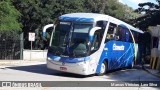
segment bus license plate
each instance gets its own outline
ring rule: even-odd
[[[60,67],[60,70],[65,71],[68,69],[65,67]]]

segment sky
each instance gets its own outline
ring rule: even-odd
[[[138,8],[138,4],[141,3],[148,2],[157,3],[156,0],[120,0],[118,1],[124,4],[126,4],[134,9],[137,9]]]

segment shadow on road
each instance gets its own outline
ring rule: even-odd
[[[148,74],[140,68],[137,68],[137,67],[133,69],[121,69],[109,71],[103,76],[107,76],[104,78],[107,78],[113,80],[121,81],[122,80],[127,80],[127,81],[131,78],[132,78],[134,82],[134,80],[139,81],[139,79],[145,80],[144,79],[148,77],[151,77],[147,79],[150,80],[156,80],[160,81],[160,78],[155,77],[149,74]],[[46,65],[47,64],[40,64],[36,65],[22,66],[7,67],[7,68],[17,70],[24,71],[28,72],[41,74],[58,76],[63,77],[78,78],[83,78],[92,77],[93,75],[86,76],[82,75],[75,74],[62,72],[54,70],[48,69]]]
[[[131,81],[150,81],[150,80],[152,81],[157,80],[155,81],[160,81],[160,79],[152,76],[149,74],[148,74],[140,68],[136,68],[132,69],[120,69],[107,72],[106,75],[102,76],[103,77],[98,76],[99,78],[103,78],[107,80],[122,81],[128,82]],[[36,65],[22,66],[6,67],[7,68],[15,70],[23,71],[32,73],[45,74],[43,75],[58,76],[62,77],[77,78],[83,78],[92,77],[90,76],[86,76],[74,74],[61,72],[53,70],[48,69],[46,65],[47,64],[38,64],[40,65]],[[156,88],[158,87],[153,87]]]
[[[60,76],[65,77],[80,78],[84,78],[89,77],[91,76],[86,76],[75,74],[62,72],[54,70],[48,69],[46,65],[47,64],[40,64],[38,65],[34,65],[24,66],[8,67],[6,68],[17,70],[24,71],[28,72],[42,74],[49,75]]]

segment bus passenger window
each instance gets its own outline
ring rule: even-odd
[[[122,28],[122,34],[121,41],[125,42],[126,40],[126,30],[128,29]]]
[[[127,29],[125,35],[126,33],[126,40],[124,41],[129,42],[130,37],[130,33]]]
[[[109,40],[118,40],[119,38],[117,34],[118,33],[117,29],[118,31],[117,26],[118,25],[111,23],[110,23],[107,34],[106,38],[107,42]]]
[[[104,30],[105,30],[107,23],[107,21],[98,21],[96,24],[97,27],[101,27],[103,31]]]
[[[138,41],[138,36],[137,32],[133,31],[134,33],[133,34],[135,41],[136,44]]]
[[[120,26],[118,28],[119,34],[118,32],[119,36],[119,41],[128,42],[132,41],[131,40],[131,35],[128,29]]]
[[[132,36],[130,38],[130,42],[134,42],[133,39],[134,37],[134,39],[137,44],[138,40],[138,35],[135,31],[131,30],[133,37]]]
[[[133,39],[131,34],[129,41],[129,42],[133,42]],[[133,31],[131,31],[132,33],[133,35]]]

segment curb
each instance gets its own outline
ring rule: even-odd
[[[37,63],[41,62],[39,63],[44,62],[46,61],[42,60],[44,61],[40,60],[0,60],[0,64],[1,66],[6,65],[22,65],[32,63],[36,63],[39,62]]]
[[[153,75],[159,78],[160,78],[160,73],[158,74],[159,73],[154,73],[149,70],[143,66],[142,65],[142,69],[148,73]]]

